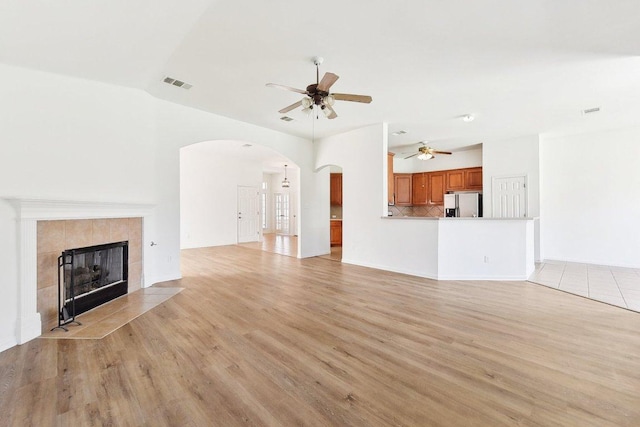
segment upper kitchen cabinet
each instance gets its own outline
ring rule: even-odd
[[[465,171],[461,169],[453,170],[446,171],[446,191],[460,191],[465,189]]]
[[[427,178],[428,173],[413,173],[412,176],[412,205],[427,205],[427,196],[428,192],[427,185],[428,185]]]
[[[394,202],[394,182],[393,163],[394,153],[389,152],[387,158],[387,167],[388,189],[388,204],[393,206]]]
[[[330,173],[330,204],[333,206],[342,206],[342,173]]]
[[[463,191],[468,190],[479,191],[483,190],[482,167],[474,167],[476,168],[457,169],[444,171],[446,179],[445,186],[446,191]]]
[[[427,174],[428,193],[428,198],[427,203],[430,205],[444,205],[445,181],[445,172],[432,172]]]
[[[394,190],[395,206],[412,206],[412,174],[406,173],[408,174],[394,174]]]
[[[482,167],[478,167],[476,168],[466,169],[465,172],[466,190],[483,190],[483,182]]]

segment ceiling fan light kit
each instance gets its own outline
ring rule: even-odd
[[[417,156],[418,159],[423,160],[427,160],[435,158],[435,155],[438,154],[450,155],[453,153],[449,152],[436,150],[434,148],[426,146],[422,141],[421,143],[422,145],[418,148],[418,152],[407,157],[404,158],[407,159]]]
[[[333,119],[337,117],[337,114],[333,108],[336,100],[353,102],[368,103],[372,102],[371,96],[366,95],[344,94],[329,93],[331,87],[340,77],[334,73],[326,72],[321,80],[319,77],[319,66],[323,61],[323,57],[314,57],[313,62],[316,67],[316,83],[308,85],[305,90],[298,89],[291,87],[272,83],[268,83],[267,86],[286,90],[306,95],[303,99],[288,106],[278,111],[283,114],[301,106],[304,113],[310,114],[314,108],[319,108],[328,119]]]

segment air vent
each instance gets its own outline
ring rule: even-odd
[[[600,107],[593,107],[595,108],[591,108],[583,110],[582,109],[582,114],[584,115],[598,112],[600,111]]]
[[[402,135],[407,133],[407,132],[403,130],[400,130],[392,133],[393,136],[397,136]]]
[[[290,117],[286,116],[283,116],[279,119],[287,122],[293,121],[294,119]]]
[[[164,82],[171,85],[183,88],[183,89],[187,90],[193,87],[191,84],[175,79],[171,77],[166,77],[163,79],[163,83]]]

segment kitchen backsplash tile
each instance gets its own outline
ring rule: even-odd
[[[330,208],[330,214],[332,219],[342,219],[342,206],[333,206],[333,204]]]
[[[389,210],[393,216],[399,216],[422,217],[444,217],[444,206],[413,206],[403,207],[393,206],[389,206]]]

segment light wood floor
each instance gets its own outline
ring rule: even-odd
[[[297,236],[285,235],[270,233],[264,233],[262,242],[257,242],[241,243],[240,246],[288,256],[297,257],[298,247],[298,240]]]
[[[383,426],[505,426],[509,425],[584,426],[640,426],[640,314],[525,282],[439,282],[339,263],[319,258],[301,260],[237,246],[183,251],[183,280],[166,283],[169,287],[183,286],[185,290],[101,340],[36,340],[0,353],[0,412],[2,425],[225,426],[244,425]]]

